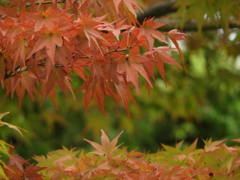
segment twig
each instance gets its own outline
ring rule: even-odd
[[[28,70],[36,66],[45,66],[46,64],[46,62],[42,62],[42,63],[35,64],[30,66],[20,68],[20,65],[17,65],[15,68],[15,72],[10,71],[10,73],[6,68],[6,72],[8,72],[8,73],[5,73],[5,77],[4,78],[5,80],[16,75],[18,73],[20,73]],[[117,47],[117,49],[110,51],[106,53],[105,54],[105,55],[110,53],[119,52],[120,52],[131,49],[132,47],[130,46],[125,47],[127,48],[119,49]],[[83,56],[78,59],[86,59],[91,58],[95,55],[94,54],[90,54],[92,55],[84,56]],[[59,63],[57,63],[52,66],[56,68],[61,67],[65,67],[65,66]],[[75,67],[69,66],[66,68],[73,68]],[[27,60],[26,61],[26,62],[30,60],[29,59]]]

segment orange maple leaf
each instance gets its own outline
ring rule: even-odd
[[[140,94],[138,84],[138,73],[140,73],[145,79],[152,88],[152,86],[147,73],[141,64],[142,63],[148,62],[150,61],[149,59],[145,57],[140,55],[128,54],[124,60],[118,65],[117,69],[118,73],[126,73],[127,79],[127,81],[130,81],[134,85],[136,90],[138,94]]]
[[[118,14],[119,12],[119,11],[118,7],[121,1],[123,2],[123,4],[127,6],[127,7],[131,12],[133,14],[136,16],[135,10],[134,7],[138,8],[137,9],[142,11],[143,12],[141,8],[138,3],[134,0],[114,0],[113,3],[114,1],[115,8]]]
[[[129,106],[129,98],[137,107],[137,104],[134,99],[131,92],[130,88],[124,83],[118,83],[120,84],[115,84],[115,86],[117,91],[116,102],[118,108],[118,104],[120,100],[121,99],[123,103],[123,105],[128,114],[128,117],[130,117]]]
[[[109,157],[113,156],[116,151],[120,145],[122,145],[123,144],[117,145],[118,139],[123,132],[123,131],[119,133],[117,137],[116,137],[110,142],[109,138],[108,137],[102,129],[101,130],[102,135],[101,138],[101,145],[95,142],[85,139],[84,140],[90,143],[96,150],[97,151],[93,152],[94,154],[102,156],[109,156]]]
[[[52,7],[49,7],[48,9],[44,11],[40,11],[37,13],[31,14],[31,18],[35,19],[36,21],[34,28],[35,33],[37,31],[38,31],[45,26],[46,27],[50,29],[54,28],[56,20],[57,21],[59,21],[60,17],[59,15],[59,11],[54,11],[53,12]]]
[[[185,38],[186,34],[185,33],[181,33],[179,30],[175,29],[172,30],[167,33],[169,37],[172,41],[176,47],[181,57],[184,68],[187,73],[186,65],[182,51],[180,48],[178,43],[177,40],[186,40]]]
[[[208,139],[210,140],[203,140],[205,144],[204,148],[206,152],[211,152],[216,150],[220,148],[221,147],[217,147],[228,139],[224,139],[219,141],[212,141],[212,138]]]
[[[113,33],[117,39],[118,40],[119,40],[119,36],[121,32],[121,30],[127,29],[132,27],[132,26],[124,24],[125,22],[125,20],[123,20],[117,23],[116,22],[112,23],[111,23],[107,26],[102,28],[102,30],[109,31]]]
[[[46,84],[45,97],[51,92],[51,90],[55,88],[55,85],[57,85],[61,88],[65,95],[66,96],[67,96],[66,91],[67,90],[71,92],[74,99],[75,101],[75,96],[71,86],[70,81],[69,83],[70,77],[68,76],[68,72],[63,68],[53,68],[49,76]]]
[[[37,35],[41,36],[39,40],[36,43],[34,47],[31,52],[27,58],[29,58],[35,53],[40,50],[44,48],[46,48],[46,52],[48,56],[52,63],[53,64],[55,64],[55,60],[54,57],[56,49],[56,46],[62,46],[63,42],[63,31],[58,29],[58,25],[57,25],[52,29],[51,29],[44,27],[39,31],[38,31]]]
[[[163,46],[157,48],[153,48],[153,51],[150,51],[144,54],[147,56],[152,55],[153,57],[154,62],[161,76],[164,81],[165,85],[167,86],[167,85],[164,73],[164,63],[177,65],[177,66],[181,68],[180,64],[175,61],[167,52],[167,51],[172,50],[174,50],[174,48]]]
[[[149,45],[150,49],[152,49],[154,45],[154,38],[155,38],[167,44],[168,44],[168,43],[163,36],[161,32],[158,32],[160,31],[156,29],[158,28],[165,25],[165,23],[153,22],[154,17],[150,19],[146,20],[143,22],[143,26],[142,24],[140,28],[141,29],[140,31],[140,35],[145,35],[147,38]]]

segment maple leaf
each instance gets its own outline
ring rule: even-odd
[[[161,76],[164,81],[165,85],[167,86],[167,85],[164,73],[164,63],[166,63],[176,65],[181,68],[180,64],[179,64],[175,61],[173,59],[167,52],[167,51],[171,50],[175,49],[174,48],[162,46],[163,47],[153,48],[153,50],[146,53],[144,54],[147,56],[151,55],[153,56],[154,62]],[[151,58],[150,56],[149,58]]]
[[[19,36],[15,37],[15,40],[12,47],[10,48],[14,51],[13,56],[14,63],[13,66],[15,67],[17,63],[20,63],[20,66],[26,66],[26,63],[25,63],[28,52],[29,54],[28,42],[27,38],[24,37],[24,34],[20,34]]]
[[[194,164],[195,162],[194,155],[197,154],[199,154],[203,152],[203,150],[202,149],[198,149],[196,150],[197,143],[198,139],[196,139],[190,146],[184,149],[180,155],[175,155],[175,157],[176,157],[180,160],[188,159],[189,160],[193,162]]]
[[[57,46],[56,49],[54,59],[58,62],[65,67],[68,67],[69,62],[71,64],[73,63],[73,59],[71,57],[71,48],[70,50],[69,46],[65,45],[61,46]]]
[[[73,69],[76,74],[85,81],[86,81],[86,75],[85,75],[83,66],[87,65],[83,63],[82,60],[76,60],[73,64]]]
[[[30,71],[25,71],[21,73],[21,76],[20,81],[21,85],[25,88],[32,100],[34,100],[34,98],[32,92],[36,92],[34,93],[38,94],[36,89],[34,87],[34,83],[36,80],[36,76]]]
[[[38,172],[44,169],[47,169],[44,167],[35,166],[34,164],[31,164],[27,166],[24,170],[24,174],[25,180],[43,180],[43,175],[38,174]]]
[[[109,31],[113,33],[117,39],[118,40],[119,40],[119,36],[121,32],[121,30],[124,30],[132,27],[132,26],[124,24],[125,22],[125,20],[123,20],[117,23],[115,22],[110,24],[106,27],[103,27],[102,30]]]
[[[151,87],[152,87],[151,83],[145,70],[141,64],[142,63],[149,62],[149,59],[143,56],[139,55],[137,55],[127,54],[125,59],[123,59],[121,63],[120,62],[117,68],[118,73],[126,73],[127,79],[127,81],[130,81],[135,87],[138,94],[140,94],[138,84],[138,72],[142,75]]]
[[[118,9],[120,2],[124,2],[122,3],[127,6],[127,7],[130,11],[130,12],[136,16],[136,14],[134,8],[135,7],[139,10],[143,12],[143,11],[139,5],[135,0],[114,0],[113,3],[114,1],[115,8],[117,12],[118,13],[119,13],[119,9]]]
[[[28,164],[28,161],[23,158],[17,154],[13,154],[10,158],[9,156],[9,161],[8,165],[10,168],[16,166],[23,174],[24,170],[24,169],[22,165],[27,164]]]
[[[5,98],[10,92],[12,96],[13,97],[15,90],[16,92],[19,100],[18,103],[20,109],[22,101],[25,93],[25,89],[27,91],[33,102],[34,99],[33,94],[33,92],[38,95],[39,94],[36,89],[35,90],[34,84],[36,80],[36,76],[30,71],[24,71],[24,72],[16,74],[13,78],[7,79],[6,83],[7,91],[5,95]],[[18,71],[20,70],[24,70],[24,68],[19,68]]]
[[[53,65],[54,63],[55,65],[55,59],[54,59],[56,48],[56,46],[62,46],[63,42],[62,35],[63,31],[61,29],[60,31],[57,24],[53,29],[51,29],[44,27],[39,31],[36,34],[40,36],[40,38],[36,43],[34,47],[27,58],[30,58],[33,54],[42,49],[45,47],[46,49],[47,54]]]
[[[118,107],[119,100],[121,99],[123,103],[123,105],[128,114],[128,117],[130,117],[129,106],[129,98],[137,107],[137,104],[134,99],[132,95],[131,91],[127,85],[122,83],[118,83],[120,84],[114,84],[116,88],[117,92],[116,103]]]
[[[96,79],[92,78],[94,77],[92,76],[88,78],[88,79],[82,86],[78,91],[85,90],[84,99],[84,105],[85,103],[84,111],[86,112],[89,105],[92,99],[94,98],[96,101],[103,114],[106,116],[106,114],[104,108],[104,96],[109,95],[115,96],[111,90],[107,85],[105,81],[101,81],[101,79],[99,84]]]
[[[149,48],[152,49],[154,45],[154,38],[155,38],[167,44],[169,43],[164,39],[164,38],[162,34],[162,32],[161,34],[157,28],[158,28],[165,25],[165,23],[153,22],[154,17],[150,19],[146,20],[143,23],[143,25],[141,25],[140,30],[140,35],[145,35],[147,38],[149,44]]]
[[[114,155],[114,154],[118,148],[118,147],[122,145],[123,144],[117,145],[118,139],[123,132],[123,131],[119,133],[117,137],[116,137],[110,142],[109,138],[108,137],[102,129],[101,130],[102,135],[101,138],[101,145],[95,142],[85,139],[84,140],[90,143],[96,150],[95,152],[92,152],[97,155],[110,157]]]
[[[136,152],[136,149],[135,149],[131,151],[129,153],[125,147],[124,150],[122,154],[127,160],[129,162],[133,164],[135,164],[138,159],[142,159],[141,158],[146,156],[146,155],[140,152]]]
[[[212,152],[218,149],[220,148],[218,146],[227,140],[228,139],[226,139],[218,141],[212,141],[212,138],[208,139],[210,140],[203,140],[205,144],[204,148],[206,152]]]
[[[96,29],[101,29],[102,27],[103,19],[107,16],[105,15],[100,17],[92,18],[92,17],[91,13],[90,15],[80,14],[76,20],[74,22],[75,26],[76,24],[75,32],[82,35],[81,31],[82,33],[83,31],[88,40],[88,46],[91,47],[91,43],[92,41],[98,46],[99,50],[100,48],[98,40],[99,39],[108,43],[101,35]]]
[[[2,24],[0,26],[2,30],[1,29],[1,33],[4,37],[8,38],[9,41],[10,39],[11,44],[13,44],[16,36],[24,31],[23,30],[23,29],[15,19],[14,20],[12,19],[7,19],[3,21],[2,20]]]
[[[183,65],[187,73],[186,65],[182,51],[180,48],[178,43],[177,40],[186,40],[185,38],[186,34],[185,33],[181,33],[179,30],[175,29],[172,30],[167,33],[169,37],[172,41],[176,47],[181,57]]]
[[[49,94],[56,84],[57,85],[62,89],[62,90],[65,95],[66,96],[67,96],[66,91],[67,90],[71,92],[74,99],[75,101],[75,96],[71,86],[70,81],[69,83],[70,78],[66,69],[62,68],[53,68],[53,69],[50,74],[47,81],[46,86],[45,93],[45,97]]]
[[[90,179],[93,174],[97,174],[96,171],[98,171],[99,163],[99,159],[96,157],[90,157],[85,154],[83,154],[81,158],[79,160],[77,164],[77,167],[82,170],[81,171],[82,179],[85,180],[86,180]]]
[[[143,180],[154,180],[163,179],[159,176],[161,176],[162,172],[159,173],[157,169],[152,165],[148,164],[145,162],[141,163],[138,163],[139,168],[138,166],[137,169],[136,168],[135,172],[127,174],[127,172],[125,172],[125,177],[126,175],[125,179],[130,180],[136,180],[134,179]]]
[[[123,174],[123,173],[128,171],[131,170],[131,169],[127,163],[126,164],[126,160],[121,159],[117,158],[109,158],[108,161],[106,161],[103,163],[99,165],[98,169],[105,170],[106,170],[112,173],[113,174],[118,175]]]
[[[52,7],[48,7],[45,11],[40,11],[37,13],[31,14],[31,18],[36,20],[35,27],[34,25],[34,30],[35,32],[38,31],[45,26],[46,27],[50,29],[53,29],[55,25],[56,20],[57,21],[59,21],[60,17],[59,15],[59,11],[54,11],[53,12]],[[30,17],[30,14],[29,15]]]

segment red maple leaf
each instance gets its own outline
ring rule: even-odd
[[[27,166],[24,170],[24,174],[25,180],[43,180],[43,175],[37,173],[40,171],[46,168],[44,167],[35,166],[34,164],[31,164]]]

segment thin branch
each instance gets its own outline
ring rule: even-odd
[[[127,46],[126,48],[120,49],[119,50],[119,46],[117,49],[110,51],[104,54],[114,53],[115,52],[120,52],[128,50],[132,48],[131,46]]]
[[[52,4],[52,1],[44,1],[46,2],[42,2],[42,4]],[[27,2],[26,5],[26,7],[30,7],[32,4],[29,2]],[[65,3],[65,0],[59,0],[61,1],[57,1],[57,3]],[[39,5],[41,3],[39,1],[35,3],[35,5]]]
[[[20,68],[20,65],[16,66],[15,68],[15,72],[11,72],[13,71],[8,72],[9,70],[6,69],[5,71],[6,71],[4,79],[5,80],[16,75],[17,73],[21,73],[30,69],[36,66],[45,66],[46,64],[46,62],[42,62],[44,63],[40,63],[29,66],[24,67]],[[118,48],[114,50],[110,51],[104,54],[106,54],[120,52],[128,50],[132,48],[131,46],[127,46],[126,48],[120,49]],[[78,59],[86,59],[91,58],[95,55],[92,54],[88,56],[83,56]],[[52,66],[56,68],[61,67],[66,67],[59,63],[57,63]],[[69,66],[66,68],[73,68],[75,67]],[[28,58],[28,60],[26,62],[30,60]]]
[[[37,65],[32,65],[30,66],[19,68],[15,71],[17,72],[12,72],[6,73],[4,78],[5,80],[11,77],[17,75],[15,74],[20,73],[28,70],[36,66]]]

